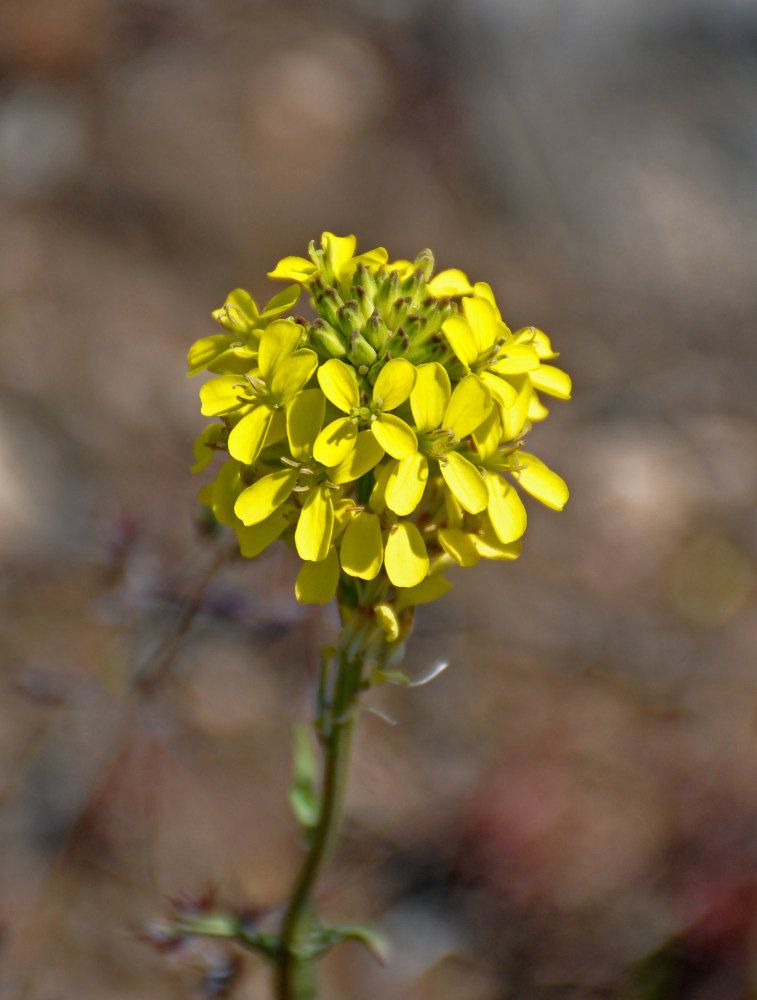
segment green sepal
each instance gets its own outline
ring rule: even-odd
[[[335,945],[350,941],[359,942],[366,946],[373,956],[381,965],[385,965],[389,958],[389,945],[378,932],[360,925],[342,925],[344,926],[324,927],[312,935],[308,957],[319,957]]]
[[[400,670],[395,668],[383,669],[376,667],[370,671],[369,680],[371,686],[377,686],[384,683],[388,683],[400,686],[406,686],[410,683],[410,679],[405,673]]]
[[[316,826],[320,815],[320,802],[315,789],[316,769],[316,762],[313,744],[309,727],[300,723],[293,728],[293,777],[288,796],[289,802],[295,817],[303,831],[307,833]]]

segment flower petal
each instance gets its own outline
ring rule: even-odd
[[[355,267],[361,262],[368,268],[378,269],[388,261],[388,253],[384,247],[379,247],[356,256],[352,262]]]
[[[458,439],[464,438],[484,421],[492,407],[492,400],[490,392],[476,375],[471,374],[462,379],[453,392],[443,418],[442,425],[445,429],[451,430]]]
[[[527,416],[529,421],[534,422],[545,419],[549,414],[549,410],[542,402],[535,391],[532,386],[532,393],[529,403]]]
[[[257,348],[237,345],[220,354],[207,365],[208,371],[217,374],[235,374],[239,375],[249,372],[257,366]]]
[[[340,277],[341,273],[352,259],[354,255],[357,243],[356,237],[352,235],[344,237],[339,237],[329,232],[323,232],[321,242],[326,257],[331,265],[336,276]]]
[[[526,374],[512,377],[509,383],[517,392],[516,400],[510,406],[502,407],[500,411],[502,420],[504,441],[511,441],[518,437],[522,432],[529,414],[529,406],[533,393],[531,378]]]
[[[554,351],[549,338],[543,331],[532,326],[520,329],[514,335],[515,341],[519,343],[528,343],[533,345],[542,361],[554,359],[558,357],[559,353]]]
[[[223,306],[212,313],[213,318],[217,321],[228,331],[234,333],[249,333],[259,321],[259,314],[256,304],[247,291],[238,288],[229,293]]]
[[[387,574],[392,584],[398,587],[414,587],[424,579],[428,572],[429,560],[425,545],[417,526],[411,522],[403,521],[392,527],[387,538],[384,560]]]
[[[442,326],[442,331],[458,359],[467,367],[475,362],[479,354],[478,341],[472,327],[464,317],[459,315],[454,315],[445,320]]]
[[[316,266],[309,259],[296,256],[288,256],[279,261],[273,271],[268,272],[268,277],[275,279],[288,279],[300,282],[305,283],[313,277],[317,270]]]
[[[328,424],[318,435],[313,448],[313,458],[318,462],[328,467],[336,466],[346,459],[354,447],[358,432],[356,423],[349,417],[345,416],[337,419]]]
[[[412,261],[405,259],[399,259],[387,265],[387,272],[398,271],[398,277],[402,280],[412,275],[416,269],[416,265]]]
[[[216,358],[229,348],[231,344],[235,342],[235,337],[230,334],[215,334],[200,339],[193,344],[188,353],[187,359],[189,368],[187,375],[193,375],[204,369]]]
[[[373,400],[385,411],[393,410],[407,400],[411,393],[416,381],[416,367],[404,358],[396,358],[389,361],[380,371],[373,389]]]
[[[393,464],[393,468],[388,478],[385,493],[385,501],[389,509],[402,516],[412,513],[421,501],[429,472],[427,458],[418,452],[414,452]]]
[[[207,426],[201,433],[196,440],[193,447],[193,454],[195,459],[195,463],[191,468],[191,472],[197,473],[205,469],[214,456],[215,452],[214,445],[218,443],[225,430],[224,424],[214,423]]]
[[[255,557],[277,539],[289,524],[289,520],[284,509],[281,507],[264,520],[254,525],[236,527],[236,533],[242,556],[249,558]]]
[[[490,391],[496,400],[501,406],[505,407],[513,405],[517,398],[517,392],[507,379],[503,376],[501,377],[489,371],[482,371],[479,376],[482,381]]]
[[[261,376],[268,382],[277,363],[292,354],[297,348],[304,329],[299,325],[290,320],[274,320],[263,332],[260,339],[258,361]]]
[[[473,542],[471,533],[463,531],[460,527],[441,528],[438,533],[439,540],[445,552],[455,560],[459,565],[467,567],[472,566],[480,561],[481,556]]]
[[[360,394],[356,375],[353,368],[338,359],[330,359],[318,369],[317,377],[321,387],[327,398],[336,406],[343,411],[348,413],[360,404]]]
[[[327,604],[334,598],[339,580],[340,568],[336,549],[332,547],[325,558],[319,562],[304,561],[298,574],[295,586],[295,592],[297,600],[302,603]]]
[[[453,493],[448,489],[443,491],[443,501],[444,519],[449,527],[461,527],[463,519],[463,511],[459,503]]]
[[[283,409],[274,409],[273,419],[270,425],[263,444],[263,449],[284,440],[287,436],[286,425],[286,415]]]
[[[382,464],[375,472],[375,480],[373,488],[369,498],[368,504],[371,510],[378,514],[382,513],[386,507],[385,495],[388,479],[394,468],[396,460]]]
[[[358,479],[373,468],[384,457],[384,450],[370,431],[358,432],[354,447],[345,460],[329,470],[329,481],[336,485],[344,484]]]
[[[523,452],[517,452],[518,465],[523,465],[527,467],[514,473],[521,486],[528,492],[546,505],[554,509],[561,510],[567,501],[569,496],[568,487],[562,478],[550,469],[534,455]]]
[[[336,500],[332,499],[332,504],[334,511],[334,527],[332,535],[332,544],[336,542],[344,531],[352,519],[354,510],[355,503],[354,499],[348,497],[344,497]]]
[[[393,457],[401,459],[417,450],[418,445],[416,436],[414,432],[405,421],[391,413],[381,413],[371,424],[371,430],[382,448]]]
[[[200,387],[201,413],[205,416],[217,416],[231,413],[246,404],[240,401],[239,397],[244,395],[242,381],[238,375],[224,375],[211,379]]]
[[[506,375],[523,373],[533,371],[540,366],[539,356],[535,348],[527,344],[505,343],[496,358],[489,366],[495,372]]]
[[[520,556],[522,548],[522,542],[520,538],[510,543],[506,544],[500,541],[495,532],[489,519],[486,515],[482,515],[480,528],[478,532],[471,534],[471,543],[482,558],[502,560],[514,560]]]
[[[475,465],[456,452],[448,452],[440,462],[441,473],[450,489],[463,508],[471,514],[478,513],[486,508],[488,501],[488,491],[486,482]]]
[[[280,507],[288,498],[298,478],[298,471],[293,469],[281,469],[264,477],[242,491],[237,498],[234,508],[235,515],[246,525],[258,524]]]
[[[301,292],[301,287],[297,283],[286,288],[270,299],[260,314],[261,319],[277,315],[291,308],[297,301]]]
[[[452,586],[441,574],[435,574],[426,577],[422,582],[411,588],[398,588],[397,598],[395,602],[395,608],[398,613],[407,608],[433,602],[448,593]]]
[[[270,391],[272,396],[280,402],[285,403],[296,395],[309,380],[316,369],[318,364],[318,358],[314,351],[306,349],[296,351],[288,357],[281,358],[276,362],[270,382]]]
[[[367,580],[373,580],[381,568],[383,560],[383,543],[379,518],[373,512],[361,511],[354,516],[347,527],[342,540],[340,550],[341,565],[345,572],[351,576]]]
[[[239,523],[235,511],[235,503],[243,487],[240,464],[232,459],[224,463],[212,485],[213,489],[211,501],[211,507],[218,522],[227,526],[234,526]]]
[[[245,464],[251,464],[257,459],[273,419],[274,411],[270,404],[263,402],[257,405],[236,424],[230,432],[228,442],[229,452],[232,457]]]
[[[428,290],[434,297],[470,295],[473,290],[467,277],[460,269],[447,269],[436,274],[427,285]]]
[[[562,370],[554,366],[541,364],[539,368],[530,373],[531,381],[536,388],[558,398],[566,400],[570,399],[572,386],[570,377]]]
[[[421,432],[430,431],[441,426],[443,416],[451,395],[450,379],[444,367],[436,361],[418,366],[415,384],[410,396],[410,404],[417,429]]]
[[[502,324],[492,303],[486,298],[478,296],[470,296],[462,300],[463,313],[471,328],[476,339],[479,354],[489,349],[502,333]]]
[[[477,451],[483,460],[495,453],[502,438],[502,427],[499,406],[493,406],[485,420],[472,432]]]
[[[313,454],[313,447],[322,425],[325,411],[325,397],[320,389],[308,389],[301,392],[292,399],[287,408],[286,419],[290,453],[295,460],[304,462],[310,459]]]
[[[499,540],[506,545],[522,537],[526,529],[527,521],[526,510],[515,488],[500,475],[491,474],[486,478],[489,492],[489,501],[487,510],[495,533]]]
[[[494,309],[497,309],[496,303],[493,292],[490,285],[484,282],[476,282],[473,287],[473,292],[475,296],[487,300]]]
[[[295,530],[295,542],[298,553],[303,560],[319,562],[326,558],[331,542],[334,523],[334,514],[330,491],[326,483],[321,483],[308,492]]]

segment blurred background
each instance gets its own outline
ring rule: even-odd
[[[757,609],[755,599],[757,468],[757,3],[746,0],[222,0],[7,0],[0,5],[0,622],[3,697],[0,703],[0,996],[18,1000],[217,997],[225,956],[209,948],[160,956],[136,938],[174,896],[216,886],[221,901],[276,914],[298,864],[300,843],[285,801],[292,721],[307,719],[318,649],[335,629],[330,612],[294,604],[295,561],[283,546],[254,562],[222,558],[225,542],[200,532],[190,447],[201,426],[196,381],[184,378],[187,346],[215,329],[209,315],[237,285],[264,301],[277,290],[264,273],[327,229],[404,258],[429,245],[440,263],[492,284],[507,322],[546,329],[575,380],[574,398],[534,430],[528,444],[571,483],[572,499],[562,515],[533,505],[521,560],[453,574],[453,594],[420,613],[406,668],[416,676],[442,655],[452,667],[427,688],[373,692],[367,701],[399,722],[363,715],[340,855],[322,886],[322,904],[335,915],[371,919],[394,943],[386,969],[353,944],[325,962],[325,995],[336,1000],[499,1000],[560,997],[743,998],[757,991]],[[234,997],[266,1000],[268,973],[250,957],[239,971]]]

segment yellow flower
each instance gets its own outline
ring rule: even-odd
[[[274,270],[268,273],[269,277],[276,279],[289,279],[307,285],[320,273],[329,284],[340,284],[353,275],[359,263],[378,267],[385,263],[389,257],[383,247],[355,256],[357,241],[355,236],[338,237],[331,233],[323,232],[321,240],[322,250],[317,250],[312,241],[309,248],[310,259],[296,256],[286,257],[279,261]]]
[[[569,399],[570,379],[551,363],[557,356],[545,334],[531,326],[512,333],[503,321],[489,285],[471,284],[463,272],[452,268],[433,275],[433,254],[423,250],[414,261],[388,262],[383,248],[357,255],[355,238],[324,233],[320,249],[311,244],[308,258],[285,257],[270,275],[297,281],[259,311],[247,293],[237,289],[214,315],[227,332],[199,340],[190,351],[190,371],[207,368],[215,375],[200,390],[203,414],[215,419],[195,441],[193,471],[204,470],[219,450],[227,455],[215,479],[199,493],[220,523],[235,528],[243,556],[256,556],[279,537],[294,547],[303,562],[294,587],[298,600],[325,604],[337,594],[342,605],[372,607],[377,631],[386,646],[400,646],[409,629],[414,605],[437,599],[450,588],[442,573],[452,564],[470,566],[484,558],[504,560],[517,558],[528,519],[517,486],[556,510],[565,505],[568,489],[561,478],[521,445],[533,422],[547,416],[538,392]],[[300,284],[307,287],[318,318],[311,322],[284,317],[296,301]]]
[[[509,430],[513,439],[521,431],[527,418],[538,419],[545,416],[532,389],[538,389],[563,399],[570,399],[571,385],[569,376],[558,368],[543,363],[543,359],[556,358],[546,335],[532,327],[524,328],[514,335],[502,320],[489,285],[478,282],[474,287],[472,296],[463,300],[463,316],[455,315],[445,321],[443,331],[456,356],[466,369],[476,373],[493,394],[503,409],[516,408],[517,416],[511,413]]]
[[[299,297],[300,289],[298,285],[292,285],[272,298],[261,312],[250,295],[240,288],[230,293],[224,306],[213,312],[213,316],[228,332],[202,338],[194,343],[188,352],[189,375],[194,375],[206,368],[215,374],[247,372],[254,366],[261,332],[273,318],[291,309]]]
[[[416,368],[402,357],[388,361],[380,371],[374,385],[370,402],[363,398],[354,368],[337,359],[329,360],[318,369],[318,380],[326,396],[333,405],[348,415],[337,419],[324,428],[315,444],[315,457],[327,465],[337,464],[345,459],[354,446],[360,425],[369,427],[381,447],[394,458],[402,458],[418,449],[416,435],[406,422],[391,412],[407,400],[415,384]]]
[[[206,415],[229,415],[237,411],[244,412],[229,434],[228,447],[230,454],[239,461],[247,464],[255,462],[272,427],[277,413],[282,414],[287,403],[295,398],[312,376],[317,366],[317,355],[309,349],[297,350],[302,331],[299,325],[288,320],[280,320],[269,325],[261,335],[255,374],[245,376],[244,382],[234,375],[222,375],[204,384],[201,390],[202,412]]]

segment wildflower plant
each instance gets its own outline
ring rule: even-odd
[[[415,259],[390,262],[383,247],[357,255],[355,238],[324,233],[319,247],[311,242],[307,257],[285,257],[268,275],[291,283],[260,309],[247,292],[237,288],[213,315],[224,331],[201,339],[189,350],[189,375],[207,371],[213,376],[200,387],[202,414],[212,420],[195,442],[193,472],[203,472],[218,454],[224,459],[198,496],[219,523],[235,529],[242,555],[253,558],[279,539],[295,549],[302,562],[294,585],[297,601],[325,604],[336,598],[341,624],[338,646],[324,653],[315,726],[325,757],[320,783],[306,737],[298,735],[292,805],[308,842],[308,852],[279,932],[262,934],[230,923],[227,936],[266,955],[275,965],[279,1000],[315,997],[314,961],[331,946],[350,937],[373,941],[366,930],[323,926],[311,900],[316,879],[333,846],[340,816],[350,739],[361,691],[382,682],[409,683],[399,669],[416,606],[441,598],[452,586],[444,574],[455,565],[470,567],[482,559],[517,559],[528,520],[521,492],[560,510],[569,496],[563,479],[522,446],[526,435],[548,412],[542,396],[570,399],[571,379],[552,363],[557,357],[546,334],[531,326],[512,332],[502,318],[490,287],[453,268],[434,274],[434,255],[425,249]],[[212,923],[219,915],[197,915],[192,933],[204,933]],[[305,319],[292,310],[304,298],[313,316]]]

